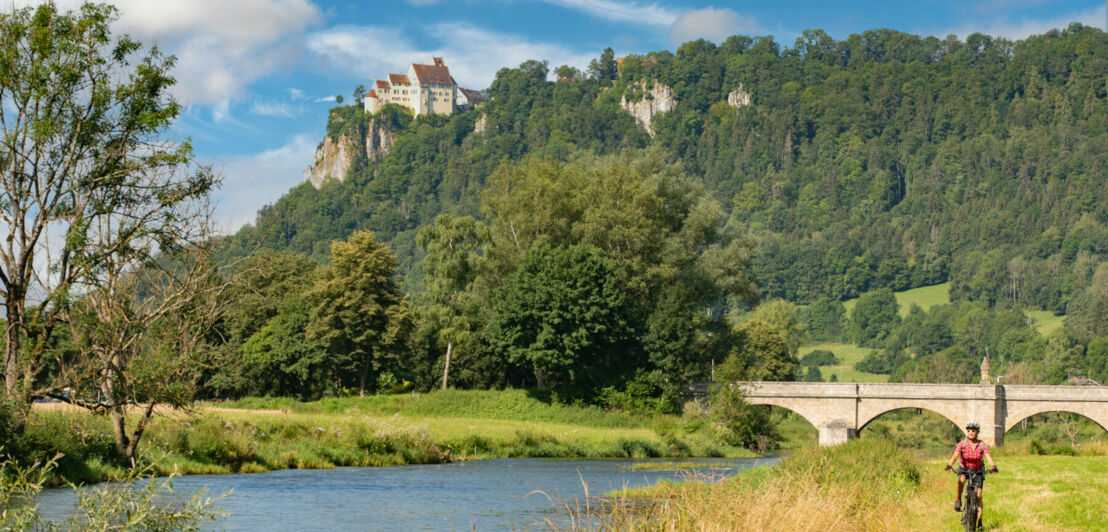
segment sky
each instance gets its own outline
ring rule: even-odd
[[[838,40],[869,29],[886,28],[922,35],[963,37],[976,32],[1018,40],[1075,22],[1106,28],[1106,0],[853,0],[704,2],[697,0],[380,0],[362,2],[339,0],[113,0],[121,14],[112,29],[177,56],[175,96],[185,109],[170,133],[178,139],[191,139],[199,162],[212,165],[223,175],[223,186],[215,196],[218,220],[228,233],[253,220],[257,209],[274,201],[300,182],[324,133],[327,111],[340,93],[349,104],[355,87],[392,72],[405,73],[412,62],[427,63],[432,55],[443,57],[459,85],[477,90],[486,89],[500,68],[517,66],[527,59],[548,60],[552,68],[566,63],[583,69],[608,46],[619,56],[675,48],[682,42],[702,38],[718,43],[733,34],[772,35],[784,47],[790,46],[804,29],[822,29]],[[77,6],[78,0],[56,0],[63,9]]]

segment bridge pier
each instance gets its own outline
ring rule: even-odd
[[[841,444],[857,438],[857,431],[852,425],[841,419],[833,419],[818,427],[818,437],[819,445],[824,446],[832,446]]]
[[[797,413],[818,429],[820,446],[837,445],[854,439],[867,424],[885,412],[908,408],[925,409],[939,414],[963,429],[970,420],[981,424],[980,438],[993,446],[1003,445],[1005,432],[1027,417],[1044,412],[1063,411],[1081,414],[1108,430],[1108,386],[1042,386],[971,384],[849,383],[740,382],[745,399],[751,404],[772,405],[785,408]]]

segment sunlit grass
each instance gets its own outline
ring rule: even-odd
[[[902,317],[907,315],[912,304],[917,305],[926,311],[937,305],[950,303],[949,293],[950,282],[917,288],[895,293]],[[857,298],[842,302],[849,316],[857,302]]]
[[[955,476],[942,470],[946,459],[922,460],[882,439],[862,439],[834,448],[806,447],[783,459],[779,466],[749,469],[724,480],[694,476],[686,482],[663,482],[654,486],[624,490],[609,494],[606,506],[594,511],[593,519],[613,530],[742,530],[871,531],[961,530],[960,515],[952,511]],[[1103,456],[997,456],[1000,474],[989,476],[985,486],[985,530],[1008,531],[1069,531],[1104,530],[1108,506],[1108,460]]]
[[[834,448],[805,447],[785,458],[775,467],[755,467],[718,482],[693,481],[660,483],[655,486],[624,490],[610,495],[606,522],[612,530],[800,530],[894,530],[905,511],[895,511],[898,504],[915,496],[920,476],[916,460],[887,441],[876,440],[868,441],[859,440]]]
[[[1070,531],[1105,530],[1108,511],[1108,460],[1103,456],[998,456],[996,460],[1001,472],[987,477],[984,501],[986,510],[984,522],[987,530],[1006,531]],[[926,461],[921,501],[914,504],[904,530],[960,530],[957,514],[947,509],[953,502],[954,478],[952,474],[942,472],[943,460]]]
[[[666,415],[636,416],[591,407],[542,403],[518,391],[454,391],[412,395],[331,399],[314,403],[261,399],[219,404],[201,404],[191,411],[168,411],[158,414],[147,429],[140,446],[140,460],[160,474],[221,474],[293,468],[321,469],[342,466],[383,466],[494,458],[669,458],[758,456],[749,450],[721,444],[718,431],[698,417]],[[109,425],[105,417],[66,409],[37,409],[27,432],[35,448],[63,451],[67,456],[59,463],[59,481],[94,482],[118,477],[119,469],[102,465],[115,461]]]
[[[829,380],[831,375],[836,375],[839,382],[888,382],[888,375],[865,373],[854,369],[854,365],[874,349],[858,347],[857,345],[831,342],[822,342],[820,343],[811,343],[801,346],[798,351],[798,357],[802,357],[811,352],[818,349],[830,351],[840,360],[840,364],[820,367],[820,371],[824,381]]]
[[[1056,316],[1052,311],[1035,310],[1025,311],[1028,316],[1032,321],[1034,326],[1041,336],[1047,336],[1051,333],[1063,327],[1065,316]]]

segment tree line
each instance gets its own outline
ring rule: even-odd
[[[1107,329],[1103,179],[1105,110],[1105,34],[1079,25],[1016,43],[973,35],[964,42],[876,31],[834,42],[817,30],[784,51],[769,38],[732,37],[718,47],[702,40],[617,63],[607,50],[586,73],[560,67],[551,82],[547,63],[535,61],[499,71],[484,108],[458,115],[415,118],[395,106],[370,116],[353,106],[333,110],[328,132],[363,134],[370,120],[382,120],[398,134],[392,150],[379,161],[357,156],[346,181],[296,187],[232,237],[219,238],[206,220],[216,173],[195,163],[189,143],[164,139],[181,106],[169,96],[173,58],[107,31],[115,9],[91,4],[66,14],[49,4],[4,15],[0,125],[5,141],[2,207],[11,236],[0,252],[5,313],[5,399],[20,411],[1,432],[17,434],[32,399],[54,398],[112,416],[116,454],[129,463],[157,404],[183,406],[196,397],[289,396],[305,398],[443,388],[533,388],[553,399],[659,412],[676,412],[680,388],[693,380],[805,379],[796,351],[807,338],[845,338],[879,350],[859,367],[904,380],[963,380],[986,349],[1007,369],[1036,382],[1057,382],[1076,371],[1103,376]],[[649,136],[618,106],[646,82],[671,85],[679,102]],[[890,291],[950,280],[953,304],[900,318]],[[1041,339],[1022,317],[1027,306],[1068,312],[1064,330]],[[738,434],[749,441],[764,421],[730,397]],[[720,102],[739,84],[751,92],[754,104],[737,109]],[[862,295],[848,319],[840,300]],[[488,121],[484,132],[473,131],[479,115]]]

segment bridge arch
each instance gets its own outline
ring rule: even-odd
[[[812,408],[804,408],[808,405],[798,404],[785,398],[780,399],[776,398],[747,398],[746,400],[749,405],[778,407],[796,414],[806,421],[818,430],[824,421],[817,411]]]
[[[935,408],[931,406],[918,406],[913,405],[909,406],[893,406],[871,415],[865,420],[859,419],[859,425],[857,431],[859,433],[867,427],[872,422],[881,416],[888,413],[904,410],[924,410],[935,414],[947,420],[960,429],[963,429],[962,423],[957,419],[948,414],[943,412],[941,408]]]
[[[1095,412],[1088,412],[1086,408],[1072,407],[1065,407],[1038,409],[1030,413],[1021,412],[1015,416],[1009,415],[1006,419],[1005,428],[1005,432],[1010,432],[1018,423],[1035,415],[1054,412],[1061,412],[1075,414],[1079,415],[1091,421],[1097,425],[1103,430],[1108,431],[1108,415],[1099,420]]]

